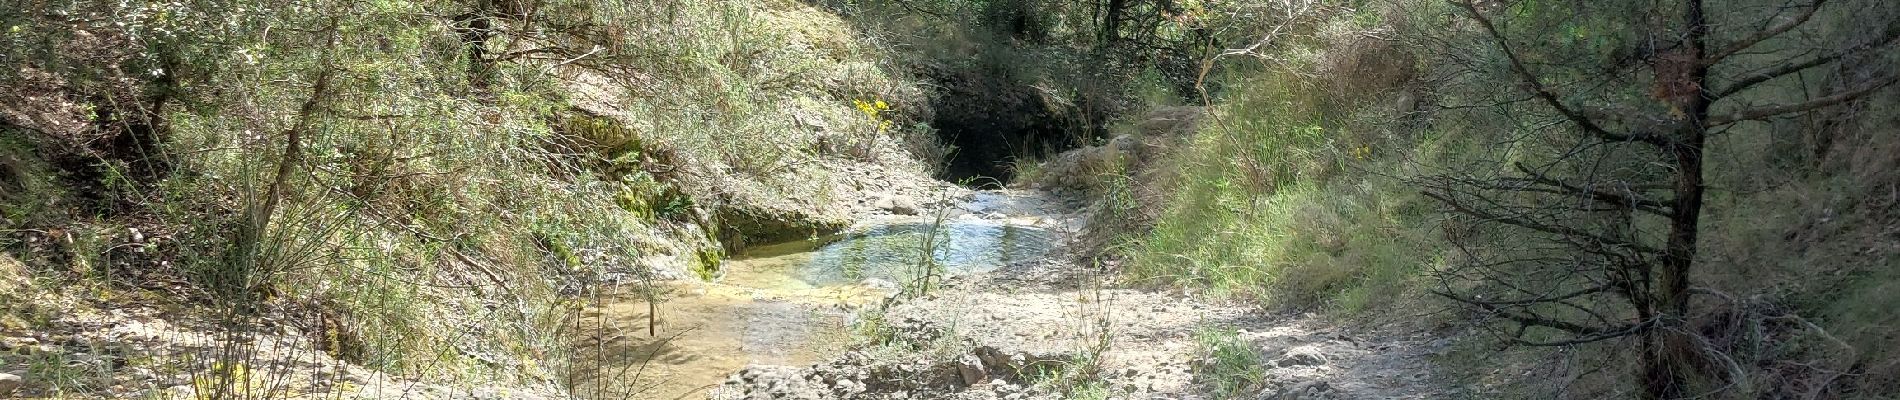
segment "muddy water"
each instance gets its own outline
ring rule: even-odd
[[[582,374],[580,381],[604,388],[616,397],[634,392],[631,398],[701,398],[703,390],[749,364],[810,365],[848,345],[851,317],[858,307],[880,300],[924,271],[918,265],[935,265],[939,274],[960,274],[986,271],[1045,255],[1055,240],[1044,199],[1005,192],[982,192],[944,211],[945,218],[874,217],[841,234],[812,240],[752,248],[721,266],[721,276],[711,282],[670,282],[662,288],[664,298],[649,336],[649,307],[640,296],[617,296],[588,312],[586,326],[601,327],[582,348],[583,358],[600,360],[601,369]]]

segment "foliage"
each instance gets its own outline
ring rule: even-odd
[[[266,319],[330,321],[300,330],[328,354],[392,375],[442,380],[550,381],[570,356],[574,299],[619,276],[652,279],[651,255],[670,255],[680,269],[710,280],[724,258],[712,214],[735,203],[830,199],[833,162],[864,162],[923,169],[949,152],[938,139],[961,138],[959,156],[1009,163],[1019,179],[1049,179],[1032,161],[1071,146],[1103,142],[1114,119],[1135,120],[1144,108],[1203,106],[1207,121],[1183,136],[1130,126],[1139,146],[1163,148],[1098,170],[1101,225],[1132,233],[1110,242],[1127,274],[1145,283],[1182,285],[1283,307],[1371,314],[1444,305],[1416,300],[1427,290],[1496,296],[1522,290],[1451,267],[1508,254],[1537,262],[1495,268],[1491,277],[1559,272],[1530,290],[1553,294],[1594,287],[1592,278],[1647,261],[1564,276],[1565,269],[1631,253],[1586,251],[1609,241],[1669,248],[1668,225],[1704,232],[1691,246],[1695,296],[1667,321],[1711,356],[1698,384],[1734,397],[1881,396],[1899,393],[1892,334],[1894,189],[1894,6],[1867,0],[1804,4],[1747,0],[1684,3],[1564,2],[1306,2],[1164,0],[536,1],[243,1],[137,2],[24,0],[0,11],[0,163],[0,248],[29,266],[33,290],[74,287],[107,303],[167,295],[169,306],[215,315],[230,347],[189,362],[199,393],[243,393],[273,373],[251,348]],[[1574,361],[1596,366],[1507,378],[1528,397],[1552,382],[1580,382],[1605,398],[1633,391],[1620,363],[1639,341],[1506,350],[1503,357],[1448,357],[1474,383],[1499,363]],[[1577,187],[1646,187],[1687,176],[1706,177],[1702,222],[1620,217],[1574,195]],[[1651,324],[1638,318],[1590,316],[1650,292],[1622,289],[1579,309],[1561,304],[1470,309],[1459,315],[1514,342],[1562,343],[1565,329],[1517,329],[1556,318]],[[1677,148],[1637,149],[1625,141],[1577,140],[1589,121],[1617,119],[1618,132],[1689,117],[1721,125],[1692,147],[1707,163],[1688,165]],[[1514,228],[1500,214],[1441,209],[1418,190],[1432,183],[1440,199],[1492,200],[1513,211],[1563,209],[1561,223],[1624,236],[1582,243]],[[1256,357],[1226,331],[1198,334],[1227,395],[1256,382]],[[1693,32],[1674,20],[1692,3],[1709,7],[1710,53],[1684,52],[1671,44]],[[66,391],[93,391],[92,375],[48,354],[28,366]],[[1084,356],[1061,382],[1073,397],[1109,396]],[[49,325],[58,311],[34,307],[0,311],[1,328]],[[1710,80],[1684,78],[1685,60],[1709,57]],[[1509,184],[1476,197],[1446,190],[1500,181]],[[1536,176],[1593,177],[1590,185],[1552,185]],[[995,152],[968,146],[1000,131]],[[1790,27],[1756,39],[1751,31],[1781,23]]]
[[[1477,148],[1459,163],[1414,181],[1463,223],[1450,235],[1459,255],[1435,274],[1442,281],[1434,292],[1480,315],[1509,321],[1508,341],[1535,346],[1562,346],[1625,338],[1637,345],[1633,368],[1641,372],[1640,393],[1643,398],[1679,398],[1694,393],[1747,385],[1717,328],[1696,327],[1698,317],[1747,320],[1742,311],[1757,307],[1700,285],[1700,268],[1721,268],[1701,257],[1705,200],[1721,188],[1708,187],[1706,161],[1724,154],[1709,145],[1711,137],[1749,128],[1753,121],[1772,121],[1860,99],[1892,82],[1893,65],[1877,61],[1865,66],[1873,78],[1844,77],[1806,100],[1761,100],[1776,91],[1758,85],[1793,78],[1800,70],[1834,61],[1870,43],[1888,43],[1900,36],[1900,25],[1889,23],[1883,33],[1832,35],[1806,25],[1817,14],[1843,11],[1818,2],[1802,5],[1794,18],[1766,28],[1714,32],[1711,21],[1741,18],[1761,12],[1746,4],[1689,2],[1656,5],[1651,16],[1588,12],[1589,19],[1560,18],[1537,3],[1497,8],[1454,2],[1471,21],[1480,50],[1469,53],[1454,45],[1452,55],[1497,64],[1534,102],[1521,117],[1526,125],[1560,126],[1557,136],[1475,136],[1511,147],[1506,151]],[[1822,55],[1775,58],[1771,39],[1823,43]],[[1548,35],[1554,32],[1575,32],[1548,46],[1534,49],[1516,46],[1514,37]],[[1583,88],[1566,88],[1564,83],[1600,74],[1620,76]],[[1714,296],[1733,310],[1721,311],[1698,308],[1698,296]],[[1589,56],[1602,52],[1624,54],[1593,65]],[[1635,73],[1629,58],[1641,58],[1649,70]],[[1533,68],[1533,60],[1576,60]],[[1746,61],[1735,55],[1768,52]],[[1751,69],[1755,72],[1733,75],[1725,71]],[[1537,130],[1520,124],[1513,132]]]
[[[1317,15],[1279,8],[1288,18],[1238,25],[1242,41],[1213,59],[1206,84],[1213,121],[1165,151],[1159,161],[1133,173],[1139,220],[1150,221],[1153,229],[1128,236],[1121,248],[1135,277],[1269,300],[1279,306],[1329,305],[1330,310],[1380,312],[1442,306],[1408,299],[1426,291],[1423,275],[1525,242],[1526,234],[1479,228],[1470,218],[1441,215],[1435,202],[1419,195],[1416,178],[1456,171],[1490,178],[1520,173],[1513,164],[1535,165],[1552,160],[1601,160],[1594,169],[1532,169],[1549,174],[1591,173],[1639,182],[1665,180],[1673,170],[1645,160],[1655,154],[1604,147],[1578,151],[1560,135],[1546,135],[1562,117],[1519,87],[1494,84],[1519,78],[1477,24],[1445,26],[1446,16],[1462,13],[1451,5],[1429,2],[1402,3],[1317,9]],[[1860,103],[1878,103],[1894,58],[1886,22],[1860,23],[1875,29],[1835,30],[1809,21],[1807,7],[1777,8],[1745,1],[1709,3],[1710,19],[1753,20],[1750,13],[1781,13],[1792,30],[1754,44],[1745,29],[1714,32],[1724,46],[1760,45],[1759,54],[1738,52],[1711,71],[1744,90],[1722,90],[1732,103],[1718,104],[1711,118],[1726,126],[1709,144],[1708,197],[1704,226],[1702,286],[1688,321],[1729,369],[1704,384],[1741,397],[1801,390],[1844,390],[1852,364],[1790,360],[1889,359],[1891,355],[1869,356],[1866,349],[1891,347],[1878,339],[1836,340],[1842,332],[1867,332],[1885,313],[1841,313],[1872,301],[1861,288],[1846,294],[1812,285],[1864,288],[1884,287],[1883,261],[1811,245],[1775,245],[1788,238],[1829,237],[1866,246],[1884,242],[1853,226],[1881,225],[1891,215],[1833,201],[1856,197],[1883,205],[1878,196],[1840,192],[1846,187],[1884,187],[1888,174],[1865,172],[1885,163],[1858,155],[1884,146]],[[1553,2],[1482,4],[1512,22],[1500,25],[1529,65],[1562,93],[1558,100],[1583,107],[1623,104],[1622,113],[1684,116],[1694,109],[1669,105],[1679,84],[1650,78],[1668,53],[1656,47],[1657,16],[1683,12],[1675,6],[1588,5]],[[1573,368],[1537,372],[1564,378],[1556,382],[1515,379],[1514,393],[1566,390],[1627,394],[1632,342],[1602,347],[1578,345],[1566,352],[1509,349],[1501,363],[1541,363],[1562,355]],[[1882,21],[1894,10],[1864,1],[1821,7],[1812,21]],[[1475,318],[1518,340],[1557,340],[1565,335],[1512,329],[1480,310]],[[1845,274],[1838,279],[1802,274],[1793,260],[1822,260]],[[1518,206],[1560,207],[1564,204],[1526,194],[1494,199]],[[1505,290],[1456,276],[1449,283],[1454,290]],[[1835,51],[1802,53],[1793,43],[1847,43]],[[1747,110],[1771,104],[1801,117],[1775,117]],[[1661,239],[1661,225],[1639,222],[1642,240]],[[1588,288],[1575,282],[1538,281],[1560,291]],[[1496,364],[1457,363],[1453,371],[1479,371]],[[1539,308],[1538,316],[1577,317],[1576,312]],[[1453,246],[1476,237],[1490,240],[1483,246]],[[1808,365],[1800,368],[1768,367],[1780,361]],[[1806,323],[1819,314],[1842,316]],[[1736,114],[1766,121],[1743,122]]]
[[[528,15],[490,1],[109,3],[88,1],[44,3],[53,14],[0,13],[6,60],[29,60],[0,74],[0,157],[42,148],[49,157],[76,158],[101,167],[72,175],[66,158],[50,160],[61,171],[5,159],[4,228],[83,227],[78,232],[125,230],[110,223],[134,224],[167,244],[160,257],[134,260],[190,286],[176,301],[227,315],[226,328],[236,333],[255,323],[265,309],[340,324],[308,328],[315,347],[400,377],[545,382],[568,352],[569,295],[599,284],[605,277],[650,274],[652,249],[625,242],[680,241],[678,269],[713,275],[724,255],[704,214],[731,198],[818,197],[832,183],[780,179],[794,172],[812,171],[814,159],[836,156],[819,145],[826,137],[844,138],[866,149],[852,156],[903,165],[888,155],[932,154],[930,133],[912,122],[919,90],[874,62],[880,49],[867,45],[830,15],[804,5],[759,2],[533,2]],[[46,211],[73,197],[58,189],[73,186],[79,195],[110,199],[108,211],[128,218],[99,225]],[[90,100],[46,115],[70,115],[79,126],[20,119],[14,100],[50,94]],[[194,362],[212,381],[246,385],[216,365],[253,364],[248,334],[226,338],[241,343],[225,354],[206,354]],[[107,252],[128,248],[108,235],[77,234],[72,263],[109,266]],[[117,143],[114,135],[146,135],[163,139],[124,157],[97,143]],[[879,129],[826,131],[869,116]],[[871,115],[855,112],[846,99],[871,99]],[[152,174],[136,168],[141,160],[165,160]]]

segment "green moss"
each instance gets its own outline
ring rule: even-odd
[[[637,160],[639,154],[643,152],[645,143],[637,131],[610,117],[593,116],[578,112],[568,113],[558,126],[560,130],[586,141],[582,143],[609,160],[620,160],[624,159]]]
[[[690,212],[695,203],[691,197],[673,185],[659,182],[643,171],[637,171],[621,178],[621,182],[614,196],[615,203],[623,210],[632,214],[644,222],[652,222],[659,218],[674,221],[690,221]]]
[[[634,215],[644,221],[650,221],[654,219],[655,215],[651,206],[643,192],[633,187],[623,186],[616,194],[614,198],[615,202],[621,209]]]
[[[704,248],[695,251],[696,257],[693,264],[690,269],[694,274],[703,280],[710,281],[716,277],[722,264],[724,252],[716,246]]]

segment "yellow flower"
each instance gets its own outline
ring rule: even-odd
[[[888,130],[893,126],[893,122],[880,116],[882,112],[890,109],[890,105],[885,100],[872,98],[874,99],[856,99],[852,100],[853,107],[877,123],[875,127],[876,132],[883,132]]]

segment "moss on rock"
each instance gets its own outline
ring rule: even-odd
[[[723,262],[724,255],[724,251],[718,247],[701,248],[695,251],[695,258],[691,267],[691,271],[702,280],[710,281],[714,279],[717,275]]]

